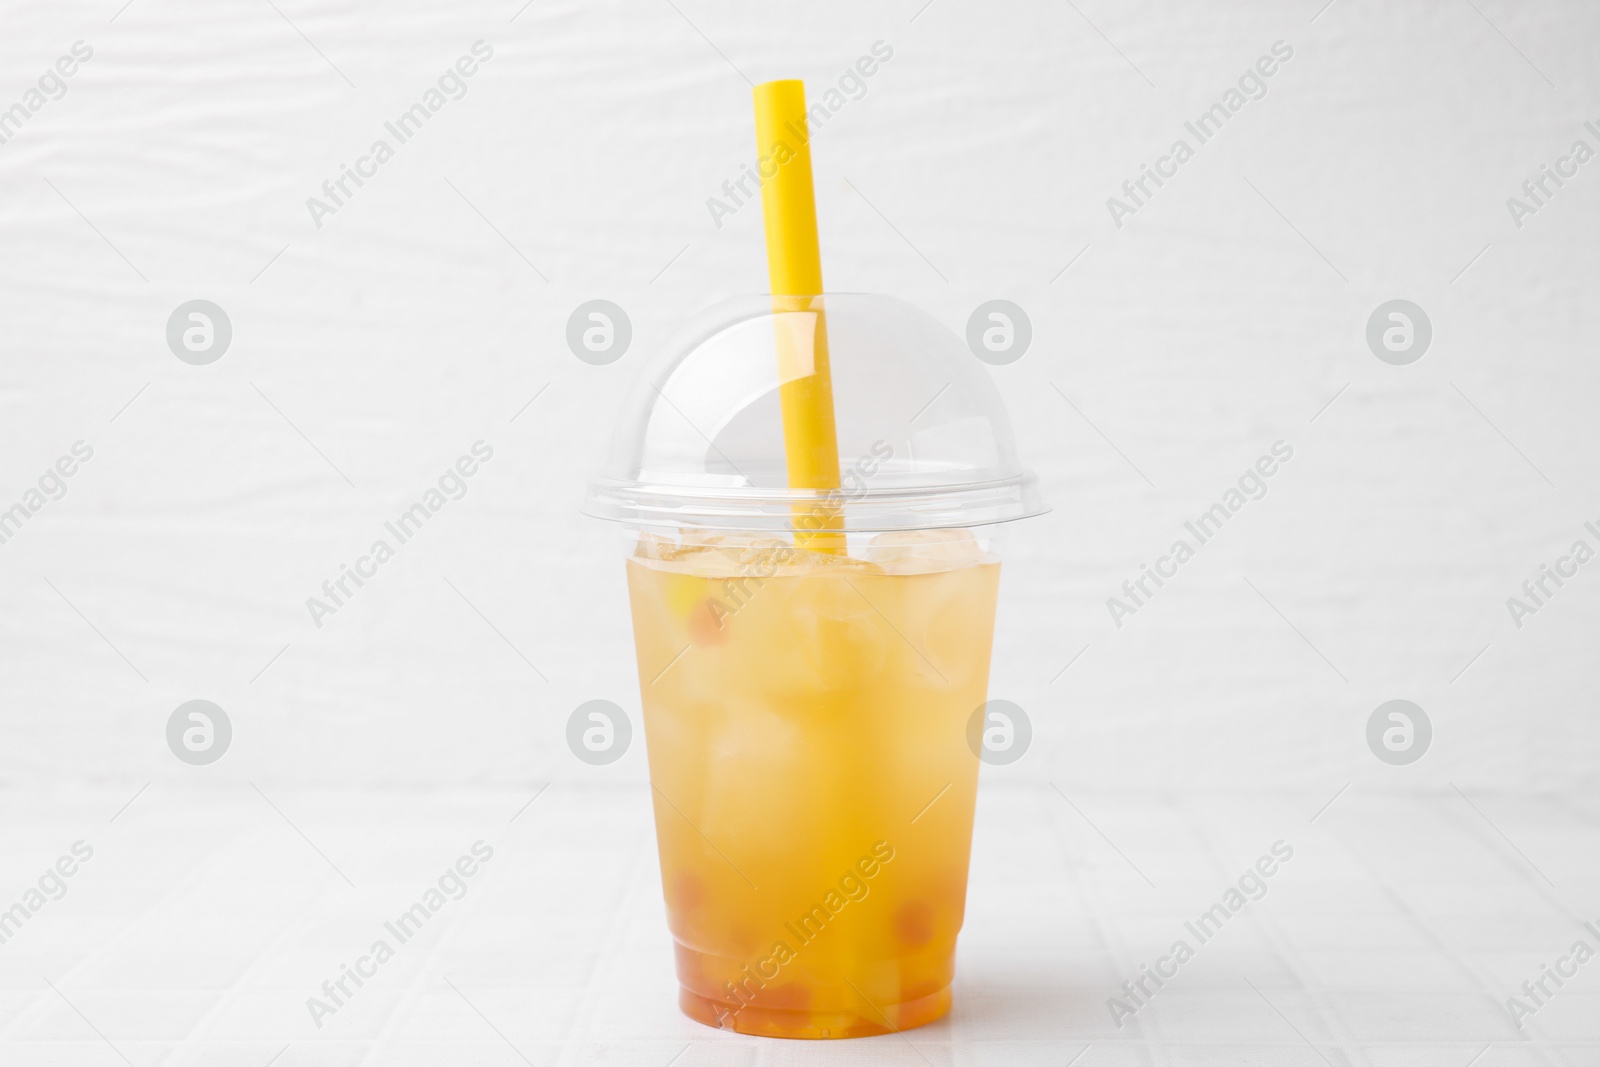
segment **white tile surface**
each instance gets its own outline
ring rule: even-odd
[[[105,819],[128,798],[103,791],[63,802],[57,815],[7,833],[0,885],[21,885],[59,842],[94,838],[96,856],[0,953],[0,1063],[19,1064],[203,1064],[311,1065],[461,1063],[610,1064],[936,1064],[1126,1064],[1581,1065],[1600,1057],[1600,964],[1582,971],[1519,1033],[1504,1000],[1573,941],[1600,885],[1600,866],[1583,827],[1553,820],[1560,798],[1495,795],[1496,830],[1457,797],[1348,792],[1312,823],[1319,802],[1282,794],[1179,793],[1159,800],[1095,792],[1073,797],[1106,837],[1074,813],[1054,790],[989,777],[981,794],[967,922],[961,939],[955,1009],[950,1019],[900,1036],[831,1043],[777,1042],[718,1033],[680,1018],[644,791],[554,786],[511,824],[528,793],[447,791],[419,800],[344,792],[286,793],[276,802],[307,812],[304,840],[252,791],[152,788],[111,824]],[[461,899],[451,903],[318,1030],[304,1003],[452,860],[480,838],[496,849]],[[1234,874],[1280,838],[1296,850],[1269,882],[1269,892],[1231,920],[1120,1030],[1105,1001],[1186,932],[1182,924],[1223,893]],[[1566,846],[1529,854],[1556,882],[1553,888],[1515,850],[1540,837]],[[1149,887],[1133,866],[1160,872]]]

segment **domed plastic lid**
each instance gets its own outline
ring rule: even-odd
[[[603,471],[591,483],[583,512],[595,517],[645,526],[787,531],[808,508],[827,508],[841,515],[845,531],[874,532],[975,526],[1003,522],[1044,513],[1034,474],[1019,463],[1003,402],[984,369],[960,338],[929,315],[896,298],[859,294],[830,294],[812,299],[786,298],[799,310],[775,312],[772,296],[738,298],[712,308],[649,359],[627,397]],[[785,375],[809,375],[819,324],[823,324],[831,373],[841,486],[831,491],[789,488],[779,390]]]

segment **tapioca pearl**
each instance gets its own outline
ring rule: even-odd
[[[672,875],[668,882],[665,894],[668,907],[678,914],[686,916],[691,915],[698,911],[704,903],[708,895],[703,881],[691,871],[679,870]]]
[[[915,948],[923,946],[933,939],[935,931],[935,910],[928,902],[920,900],[903,902],[896,910],[893,919],[893,928],[897,938],[904,945]]]
[[[719,645],[727,640],[729,627],[732,623],[732,617],[716,598],[707,598],[693,605],[688,612],[687,627],[690,641],[697,646]]]

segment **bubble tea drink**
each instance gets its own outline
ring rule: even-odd
[[[859,559],[798,550],[778,540],[725,539],[674,545],[647,539],[627,565],[639,665],[645,680],[644,705],[664,888],[675,938],[684,1009],[696,1019],[746,1032],[790,1036],[849,1036],[912,1027],[947,1011],[956,935],[961,926],[978,765],[963,732],[970,714],[984,702],[999,567],[966,531],[950,531],[951,540],[909,543],[886,534]]]
[[[685,1014],[710,1025],[762,1036],[825,1038],[887,1033],[939,1019],[950,1008],[955,946],[963,915],[979,761],[969,742],[968,723],[985,702],[999,573],[996,530],[1004,522],[1042,512],[1034,478],[1016,459],[1004,408],[981,365],[949,329],[907,304],[884,296],[801,295],[738,300],[712,310],[652,357],[629,396],[605,470],[591,485],[586,512],[622,523],[663,887]],[[820,269],[796,283],[772,266],[779,292],[821,289]]]
[[[685,1013],[712,1025],[768,1036],[839,1037],[889,1032],[937,1019],[949,1009],[956,935],[961,927],[979,760],[968,743],[967,723],[985,701],[999,575],[996,524],[1041,511],[1033,476],[1017,464],[1003,408],[981,365],[952,332],[916,309],[889,297],[822,297],[817,310],[774,312],[766,298],[723,305],[655,357],[631,397],[606,471],[591,487],[588,512],[622,522],[662,877]],[[827,493],[786,486],[775,338],[814,327],[824,304],[832,353],[842,487]],[[815,552],[806,521],[815,511],[837,520],[837,552]]]

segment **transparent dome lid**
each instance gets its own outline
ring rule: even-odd
[[[770,296],[743,297],[720,304],[700,316],[647,361],[626,398],[603,471],[592,480],[583,511],[595,517],[643,526],[792,531],[797,517],[825,509],[846,532],[874,532],[980,526],[1044,513],[1035,475],[1018,461],[1005,407],[987,372],[957,335],[918,308],[890,296],[830,293],[818,298],[781,298],[782,312]],[[820,328],[831,375],[840,485],[836,490],[789,487],[780,385],[811,376]]]

